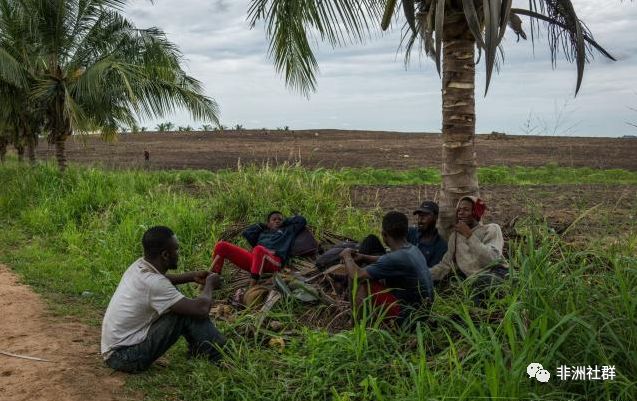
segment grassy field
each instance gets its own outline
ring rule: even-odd
[[[591,243],[581,249],[565,245],[560,237],[527,217],[518,228],[520,237],[509,246],[514,275],[505,285],[506,297],[490,301],[485,309],[473,307],[465,284],[455,282],[435,299],[430,324],[412,333],[386,331],[373,321],[357,325],[352,329],[335,334],[303,327],[295,318],[301,307],[291,302],[279,304],[272,314],[283,323],[285,335],[263,331],[247,336],[243,333],[253,317],[246,315],[231,324],[219,324],[231,340],[223,363],[219,366],[186,359],[184,343],[169,352],[169,367],[129,378],[130,389],[143,391],[150,400],[416,400],[532,399],[541,400],[634,400],[637,396],[637,242],[636,232],[615,242]],[[0,258],[37,290],[54,302],[60,312],[86,315],[96,324],[125,268],[141,254],[139,239],[146,228],[159,223],[173,227],[182,244],[181,267],[189,270],[208,266],[211,248],[219,234],[233,222],[258,220],[273,207],[286,213],[301,212],[319,229],[331,229],[356,238],[377,229],[381,210],[357,210],[350,201],[349,185],[437,183],[440,173],[432,169],[396,173],[388,170],[305,170],[297,166],[219,172],[189,171],[169,172],[115,171],[73,167],[62,176],[51,166],[22,167],[12,162],[0,168]],[[491,168],[479,170],[482,183],[506,184],[595,182],[637,184],[637,173],[617,170],[568,169],[551,166],[540,168]],[[611,381],[560,381],[555,374],[559,365],[614,365],[617,376]],[[526,366],[537,361],[552,373],[551,382],[544,384],[526,376]],[[270,336],[283,336],[285,348],[267,346]]]

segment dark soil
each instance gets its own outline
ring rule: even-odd
[[[308,167],[370,167],[400,169],[411,169],[421,167],[439,167],[441,163],[441,136],[436,134],[324,130],[282,131],[244,130],[238,131],[184,133],[152,133],[120,135],[117,142],[106,143],[95,137],[70,139],[67,143],[68,159],[72,162],[105,164],[110,167],[145,167],[155,169],[207,169],[214,170],[238,167],[238,162],[244,165],[269,163],[274,165],[286,162],[299,162]],[[478,135],[475,146],[479,165],[484,166],[504,165],[541,166],[550,163],[571,167],[620,168],[637,171],[637,139]],[[42,140],[38,149],[38,158],[54,158],[54,148]],[[144,149],[150,152],[150,162],[144,163]]]

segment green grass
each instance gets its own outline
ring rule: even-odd
[[[618,169],[605,170],[589,168],[577,168],[559,167],[555,164],[539,167],[508,167],[504,166],[492,167],[479,167],[478,172],[479,182],[483,185],[505,184],[510,185],[566,184],[637,184],[637,171],[630,171]],[[345,168],[335,171],[325,170],[325,174],[335,174],[343,183],[358,185],[415,185],[440,184],[441,180],[440,170],[436,168],[425,168],[404,171],[372,168]]]
[[[528,399],[541,400],[635,400],[637,394],[637,239],[634,235],[615,244],[592,244],[584,249],[575,249],[531,219],[520,223],[522,238],[511,246],[511,263],[516,273],[504,286],[506,297],[490,301],[485,309],[473,307],[466,283],[453,283],[434,301],[432,322],[415,333],[389,332],[373,324],[362,324],[336,335],[304,327],[294,318],[301,306],[284,301],[271,313],[285,325],[285,349],[266,346],[271,333],[245,334],[253,317],[246,315],[231,324],[219,324],[231,340],[224,362],[219,366],[186,359],[183,342],[169,352],[169,368],[154,368],[146,374],[129,377],[129,386],[144,393],[151,400],[422,400]],[[190,269],[208,266],[211,246],[224,228],[236,221],[255,221],[271,209],[304,213],[315,226],[359,237],[378,226],[379,211],[360,211],[350,205],[349,184],[379,184],[387,172],[315,171],[294,167],[217,172],[173,172],[109,171],[72,167],[62,176],[51,166],[27,168],[11,163],[0,168],[0,260],[9,265],[37,290],[60,305],[63,313],[102,312],[125,268],[141,254],[139,239],[146,228],[157,223],[173,227],[182,242],[181,266]],[[555,376],[558,365],[614,365],[618,375],[614,381],[597,382],[579,381],[560,382]],[[549,167],[519,170],[518,181],[576,179],[583,172]],[[532,362],[542,363],[553,375],[546,385],[526,377],[526,366]],[[632,173],[589,172],[585,174],[630,183]],[[498,182],[510,179],[493,173]],[[82,298],[84,290],[94,295]]]

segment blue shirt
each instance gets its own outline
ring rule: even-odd
[[[428,298],[433,301],[433,282],[426,260],[420,250],[411,244],[408,244],[400,249],[389,253],[382,256],[375,262],[366,267],[366,270],[372,280],[385,280],[385,286],[390,289],[391,293],[399,300],[401,304],[415,306],[422,304],[424,298]]]
[[[418,247],[426,259],[427,263],[430,268],[438,264],[442,259],[448,248],[447,243],[439,234],[436,229],[433,240],[429,241],[423,241],[421,231],[415,226],[409,227],[407,239],[412,244]]]
[[[245,239],[249,242],[251,246],[261,245],[272,251],[286,263],[290,251],[296,237],[307,225],[307,221],[303,216],[297,215],[284,220],[281,226],[278,230],[268,230],[266,225],[259,223],[249,226],[242,234]]]

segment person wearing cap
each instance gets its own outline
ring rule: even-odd
[[[447,242],[440,236],[436,227],[439,211],[438,203],[431,201],[425,201],[412,213],[418,217],[417,226],[410,226],[408,233],[408,241],[412,244],[418,247],[425,257],[427,261],[428,266],[431,267],[439,263],[447,251]]]
[[[460,199],[456,208],[456,217],[457,221],[449,238],[448,245],[448,250],[441,261],[430,269],[434,281],[439,281],[445,278],[449,273],[453,272],[462,277],[469,277],[481,274],[490,280],[495,277],[504,278],[508,273],[508,267],[503,256],[504,241],[500,226],[496,224],[483,224],[481,220],[486,208],[485,203],[477,197],[468,196]]]

